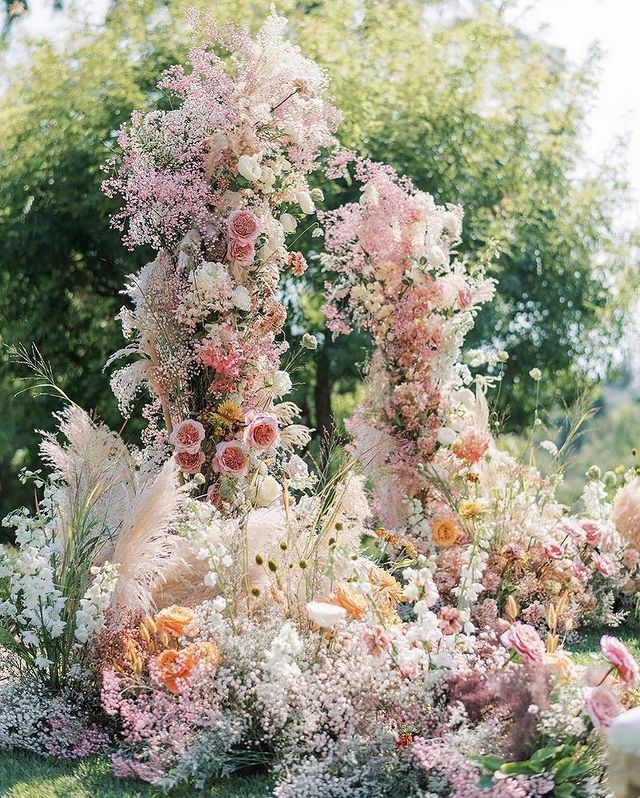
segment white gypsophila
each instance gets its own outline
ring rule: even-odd
[[[198,639],[205,640],[218,638],[227,632],[227,622],[224,616],[224,613],[227,606],[227,600],[222,596],[218,596],[214,598],[199,603],[195,609],[197,619]]]
[[[598,479],[588,481],[585,485],[581,498],[585,507],[588,516],[594,520],[605,520],[609,517],[611,509],[611,505],[606,501],[607,497],[606,485]]]
[[[297,631],[291,622],[286,622],[274,638],[268,650],[266,650],[263,665],[264,670],[276,679],[285,678],[291,676],[298,676],[301,672],[296,660],[302,653],[304,649],[304,645]]]
[[[110,605],[111,597],[116,586],[118,575],[118,565],[106,561],[102,566],[93,566],[90,571],[94,579],[79,603],[79,607],[74,618],[76,622],[75,637],[79,643],[84,644],[97,635],[103,627],[105,622],[105,615]]]
[[[580,738],[586,731],[584,708],[584,680],[582,676],[582,672],[573,674],[570,680],[561,682],[555,690],[554,699],[548,708],[541,711],[538,720],[540,732],[546,737],[559,743],[569,738]]]

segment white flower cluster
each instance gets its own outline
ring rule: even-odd
[[[605,484],[599,479],[589,479],[585,486],[581,497],[586,510],[587,515],[594,520],[606,520],[609,516],[611,510],[611,506],[607,501],[607,492]]]
[[[32,517],[25,509],[3,519],[3,525],[15,528],[17,551],[5,546],[0,554],[0,576],[8,579],[8,598],[0,604],[0,618],[7,618],[25,646],[39,648],[45,638],[54,640],[62,635],[66,625],[63,614],[67,600],[57,585],[57,575],[54,567],[56,550],[54,534],[46,516]],[[43,667],[49,664],[45,658],[37,657],[36,665]]]
[[[410,644],[409,648],[400,652],[399,659],[404,664],[409,664],[403,661],[409,653],[413,657],[422,658],[423,652],[412,645],[419,642],[429,651],[441,640],[442,635],[437,616],[431,609],[438,601],[439,595],[433,577],[437,567],[435,555],[428,558],[421,555],[418,559],[418,568],[405,568],[404,575],[406,582],[404,594],[408,600],[414,602],[413,609],[417,619],[409,628],[406,639]]]
[[[304,649],[304,645],[297,631],[291,622],[286,622],[278,633],[273,639],[269,648],[265,653],[263,668],[276,679],[285,678],[291,676],[299,676],[301,672],[299,667],[295,660],[301,655]]]
[[[79,603],[79,607],[75,615],[75,638],[79,643],[84,644],[97,635],[104,625],[105,621],[105,615],[110,605],[111,597],[116,586],[118,575],[118,568],[116,564],[107,562],[100,566],[94,566],[90,570],[93,579]]]

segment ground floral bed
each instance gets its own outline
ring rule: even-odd
[[[140,447],[129,444],[66,397],[37,350],[15,353],[35,373],[36,386],[61,396],[57,434],[43,435],[42,469],[22,475],[34,487],[35,509],[20,508],[3,520],[16,539],[0,558],[0,748],[68,760],[107,757],[113,776],[165,790],[209,790],[223,778],[265,772],[274,798],[572,798],[607,798],[606,770],[606,739],[619,717],[640,704],[640,667],[615,630],[636,617],[640,584],[640,478],[635,468],[587,471],[579,509],[574,514],[556,498],[574,429],[560,448],[548,439],[540,444],[554,464],[545,475],[535,465],[541,423],[537,411],[527,452],[520,460],[502,450],[491,427],[490,392],[509,353],[496,346],[465,355],[464,337],[496,289],[478,264],[457,259],[463,209],[440,205],[384,164],[361,160],[338,145],[339,112],[330,102],[325,75],[286,38],[286,20],[272,15],[257,34],[195,18],[190,65],[166,70],[158,89],[173,98],[170,110],[135,113],[119,134],[119,152],[105,167],[104,191],[121,203],[112,221],[128,247],[149,246],[157,256],[127,281],[120,319],[126,344],[113,358],[112,386],[125,419],[140,405],[145,426]],[[318,464],[304,453],[312,435],[289,396],[298,364],[318,345],[314,330],[304,333],[295,352],[285,338],[286,303],[295,298],[308,264],[294,246],[300,235],[312,236],[326,276],[326,327],[336,337],[356,327],[372,337],[365,398],[347,424],[345,446]],[[360,188],[356,201],[326,212],[312,180],[317,171]],[[82,764],[59,777],[66,793],[79,781],[127,795],[107,778],[103,764]],[[586,624],[609,627],[592,656],[572,659],[566,648]],[[529,384],[536,396],[543,372],[532,364]],[[33,767],[21,752],[13,767]]]

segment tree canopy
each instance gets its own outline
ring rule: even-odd
[[[481,314],[470,344],[509,350],[500,397],[508,397],[507,413],[515,429],[529,417],[534,401],[526,374],[534,365],[545,370],[547,398],[572,398],[593,374],[604,369],[624,311],[617,287],[631,256],[615,223],[626,192],[619,168],[606,163],[592,176],[577,176],[586,111],[594,84],[594,59],[577,69],[570,67],[562,53],[516,29],[491,3],[476,3],[468,12],[455,14],[449,0],[319,0],[311,4],[282,0],[275,6],[290,19],[291,34],[305,51],[328,69],[336,104],[344,111],[340,141],[361,155],[388,162],[441,202],[461,203],[465,210],[462,256],[485,264],[498,283],[497,300]],[[113,147],[117,129],[134,108],[168,103],[154,86],[164,66],[184,59],[188,46],[187,6],[211,7],[207,1],[118,0],[99,29],[76,32],[62,48],[47,41],[30,42],[25,68],[3,76],[7,86],[0,102],[0,340],[6,344],[35,342],[73,398],[116,426],[120,423],[102,367],[109,353],[120,345],[118,328],[111,322],[120,304],[118,294],[126,274],[137,268],[144,253],[129,254],[107,222],[114,205],[100,191],[101,165]],[[359,384],[367,340],[357,334],[334,343],[325,336],[310,370],[300,377],[299,399],[313,425],[328,429],[332,410],[347,411]],[[13,400],[19,375],[5,351],[0,362],[0,500],[5,511],[19,499],[13,477],[35,445],[33,429],[47,427],[51,403]],[[302,329],[321,332],[321,273],[312,256],[289,323],[293,335]],[[267,13],[271,2],[217,1],[215,15],[257,27]],[[355,189],[347,183],[319,180],[329,208],[353,198]],[[302,245],[310,256],[321,244],[310,236]]]

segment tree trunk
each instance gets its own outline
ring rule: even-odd
[[[330,438],[334,428],[334,421],[332,412],[331,401],[333,382],[329,355],[325,343],[317,349],[315,361],[316,367],[315,398],[315,416],[316,434],[321,442]]]

